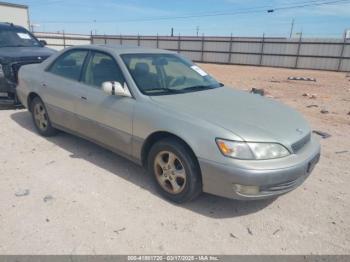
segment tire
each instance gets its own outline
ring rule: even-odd
[[[39,97],[35,97],[30,104],[30,111],[32,114],[32,118],[37,131],[41,135],[46,137],[50,137],[56,135],[57,133],[57,129],[53,128],[47,112],[47,110],[44,103]]]
[[[147,165],[148,171],[152,177],[158,192],[164,197],[172,202],[183,203],[193,200],[201,194],[202,190],[202,182],[200,170],[196,159],[193,154],[183,142],[175,138],[168,138],[159,141],[153,145],[149,153]]]

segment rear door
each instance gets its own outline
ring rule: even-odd
[[[80,92],[79,92],[81,84],[79,81],[81,77],[83,66],[89,52],[88,50],[83,50],[73,49],[75,50],[68,51],[64,53],[55,60],[43,75],[43,79],[41,81],[42,97],[46,105],[51,121],[55,124],[68,129],[76,131],[77,127],[76,120],[77,103],[80,99]]]
[[[135,99],[128,97],[119,97],[106,94],[102,89],[102,82],[113,81],[118,82],[124,86],[126,82],[117,62],[110,54],[96,51],[92,51],[86,64],[81,81],[80,100],[77,104],[77,109],[79,129],[80,133],[114,150],[126,155],[130,155],[131,150],[132,132],[132,121]]]

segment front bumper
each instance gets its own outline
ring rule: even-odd
[[[319,160],[320,154],[320,145],[316,138],[313,136],[308,144],[305,145],[304,148],[297,153],[281,159],[253,161],[241,160],[237,160],[233,159],[230,165],[218,163],[212,161],[199,158],[199,162],[202,174],[203,186],[203,191],[212,194],[229,198],[241,200],[253,200],[271,198],[288,192],[300,186],[308,177]],[[247,194],[240,192],[239,188],[246,187],[257,188],[256,192]]]
[[[0,106],[13,106],[19,104],[18,100],[16,96],[16,84],[3,77],[4,78],[0,78]]]
[[[23,108],[17,96],[16,91],[18,79],[18,73],[21,67],[22,66],[32,64],[37,64],[42,62],[44,60],[36,60],[32,59],[30,60],[14,61],[8,64],[3,65],[4,74],[0,76],[0,105],[1,109],[5,107],[6,108]]]

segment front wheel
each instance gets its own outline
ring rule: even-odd
[[[182,203],[190,201],[196,198],[202,191],[202,184],[200,171],[195,156],[181,140],[170,138],[172,139],[165,139],[158,142],[152,147],[148,157],[148,168],[154,180],[159,193],[173,202]]]
[[[46,136],[47,137],[56,135],[57,131],[56,129],[52,127],[47,111],[47,110],[43,102],[39,97],[35,97],[31,103],[30,105],[31,109],[32,116],[34,124],[37,130],[42,136]]]

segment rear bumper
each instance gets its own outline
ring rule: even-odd
[[[299,152],[288,157],[282,158],[278,160],[266,160],[262,162],[252,161],[245,161],[245,166],[237,165],[232,158],[232,165],[225,165],[207,160],[203,159],[199,159],[199,163],[201,168],[203,183],[203,191],[212,194],[234,199],[243,200],[253,200],[269,198],[284,194],[300,186],[308,177],[319,160],[320,154],[320,146],[318,141],[313,137],[309,143]],[[246,193],[241,189],[248,187],[254,189],[253,192]]]

